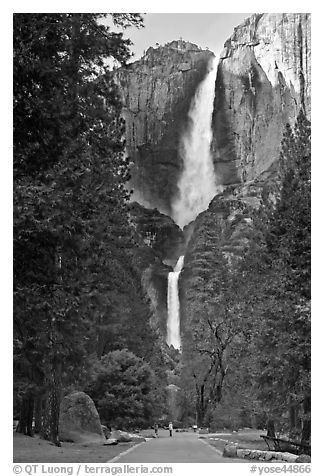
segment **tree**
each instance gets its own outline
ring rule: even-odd
[[[233,296],[233,292],[237,290],[238,278],[230,269],[228,256],[224,251],[224,247],[227,243],[229,229],[231,225],[222,219],[215,220],[215,216],[212,210],[208,210],[203,218],[196,226],[194,238],[188,247],[189,251],[186,256],[185,266],[188,276],[185,284],[186,290],[184,313],[186,317],[183,351],[184,366],[182,379],[184,395],[191,394],[196,403],[195,412],[198,426],[206,424],[206,419],[211,410],[221,402],[223,390],[231,365],[232,353],[231,348],[242,333],[240,304]],[[224,216],[231,212],[224,209]]]
[[[157,392],[157,384],[154,373],[148,364],[142,359],[125,349],[107,353],[94,365],[91,382],[87,389],[87,393],[93,398],[101,418],[108,426],[127,429],[132,428],[141,427],[152,424],[154,418],[159,410],[158,404],[159,400]]]
[[[123,63],[130,57],[129,48],[130,42],[101,23],[106,14],[14,14],[14,286],[15,384],[20,405],[20,431],[31,435],[34,400],[40,397],[46,402],[42,426],[43,436],[59,445],[57,428],[61,389],[64,382],[72,381],[86,369],[84,357],[93,349],[93,324],[99,325],[98,320],[103,313],[110,313],[111,301],[108,297],[120,287],[122,278],[127,274],[124,263],[128,263],[133,240],[127,218],[126,206],[127,194],[124,185],[128,177],[128,162],[124,155],[124,125],[120,115],[121,105],[112,73],[105,64],[105,58],[110,57]],[[112,14],[113,22],[123,27],[132,24],[140,26],[142,21],[138,14]],[[117,268],[123,271],[119,278],[111,271]],[[119,253],[115,252],[118,247],[123,248]],[[132,286],[129,279],[125,285]]]
[[[258,396],[271,418],[276,420],[289,431],[292,437],[300,436],[303,441],[309,440],[310,433],[310,277],[310,124],[301,110],[293,130],[288,124],[283,138],[279,172],[279,187],[277,188],[275,201],[268,200],[260,211],[258,226],[264,238],[262,244],[263,262],[262,267],[256,267],[258,248],[251,248],[242,263],[248,292],[256,301],[249,318],[254,330],[251,344],[257,358],[255,362],[256,375],[255,388]],[[287,424],[282,425],[283,418]],[[256,275],[258,283],[254,282]]]
[[[280,360],[279,368],[283,371],[284,376],[282,380],[277,378],[282,374],[277,370],[277,376],[274,380],[275,388],[281,387],[283,392],[281,401],[286,401],[290,411],[290,430],[292,434],[297,433],[302,426],[302,440],[307,441],[310,437],[310,305],[311,247],[311,182],[310,178],[311,166],[310,131],[310,124],[302,109],[298,115],[293,131],[288,125],[282,144],[282,149],[280,161],[281,183],[280,195],[273,212],[270,216],[267,238],[267,243],[272,263],[271,267],[276,276],[273,293],[276,304],[266,314],[265,324],[273,330],[277,345],[277,356]],[[301,406],[303,415],[300,427],[296,416]],[[277,319],[279,310],[281,317]],[[273,315],[277,310],[277,316]]]

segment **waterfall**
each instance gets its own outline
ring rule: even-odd
[[[191,102],[188,115],[189,123],[187,129],[181,138],[179,152],[183,162],[183,170],[178,183],[178,194],[172,204],[172,216],[175,222],[182,228],[197,217],[199,213],[207,209],[210,202],[217,192],[212,156],[210,151],[212,138],[212,118],[214,102],[215,88],[218,61],[214,57],[209,64],[207,75],[199,85]],[[180,330],[180,308],[178,288],[178,279],[184,263],[184,256],[180,256],[174,270],[168,274],[168,300],[167,343],[179,349],[181,345]]]
[[[180,315],[179,313],[180,307],[178,289],[178,282],[179,276],[183,266],[184,260],[184,256],[180,256],[173,271],[168,274],[168,294],[167,299],[168,309],[167,332],[167,342],[168,346],[173,345],[174,348],[179,349],[181,345],[180,330]]]
[[[212,118],[218,60],[214,57],[209,64],[208,68],[208,72],[204,80],[200,83],[192,100],[188,114],[189,120],[189,124],[187,129],[181,139],[179,152],[183,162],[183,171],[178,182],[178,188],[179,192],[172,205],[172,215],[175,222],[182,228],[191,221],[194,220],[199,213],[207,209],[211,200],[216,194],[216,183],[212,158],[210,149],[212,138]]]

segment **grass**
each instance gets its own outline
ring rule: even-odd
[[[265,434],[265,432],[260,430],[242,430],[238,432],[226,432],[217,434],[217,433],[205,435],[201,435],[210,445],[222,451],[227,443],[234,443],[238,445],[238,448],[243,448],[255,450],[267,450],[268,448],[266,444],[260,437],[261,434]]]
[[[29,463],[102,463],[110,460],[122,452],[137,444],[136,442],[124,443],[120,443],[114,446],[104,446],[98,443],[79,444],[75,443],[68,443],[64,442],[60,448],[36,436],[32,438],[15,432],[13,434],[13,462],[18,463],[22,462]]]

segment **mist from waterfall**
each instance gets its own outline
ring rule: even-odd
[[[204,80],[200,83],[192,100],[188,114],[189,120],[189,124],[187,129],[181,139],[179,152],[183,162],[183,171],[178,182],[178,188],[179,192],[172,205],[172,216],[175,222],[182,228],[187,224],[196,218],[198,214],[207,209],[211,200],[216,194],[216,182],[211,152],[210,150],[212,138],[212,118],[215,90],[215,86],[218,62],[218,58],[214,57],[210,62],[208,66],[208,72]]]
[[[167,343],[170,347],[172,344],[174,348],[179,349],[181,345],[180,328],[180,306],[178,288],[178,279],[184,263],[184,256],[180,256],[173,271],[168,274],[168,292],[167,299],[168,309],[167,332]]]

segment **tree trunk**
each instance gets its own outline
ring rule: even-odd
[[[311,397],[310,395],[305,397],[303,408],[304,410],[303,429],[302,427],[301,444],[310,444],[311,434],[311,413],[310,415],[311,409]]]
[[[197,403],[196,407],[197,413],[197,423],[198,427],[202,427],[204,424],[205,417],[207,409],[207,403],[205,397],[205,386],[203,385],[199,385],[201,386],[197,386]]]
[[[295,402],[290,398],[289,413],[289,435],[291,439],[295,439],[297,435],[297,407]]]
[[[30,394],[24,397],[21,403],[20,412],[19,422],[16,431],[25,435],[33,436],[33,430],[32,426],[33,420],[33,411],[34,401],[33,396]]]
[[[35,400],[35,406],[34,410],[35,416],[35,430],[34,428],[35,433],[41,433],[42,427],[43,404],[43,395],[38,395]]]
[[[59,439],[59,423],[60,401],[60,387],[61,389],[59,374],[55,368],[53,368],[52,371],[50,386],[46,401],[45,410],[43,421],[42,432],[42,437],[47,440],[51,441],[57,446],[61,446]]]
[[[271,418],[269,418],[267,422],[267,436],[275,438],[276,437],[275,432],[275,427],[274,420]]]

